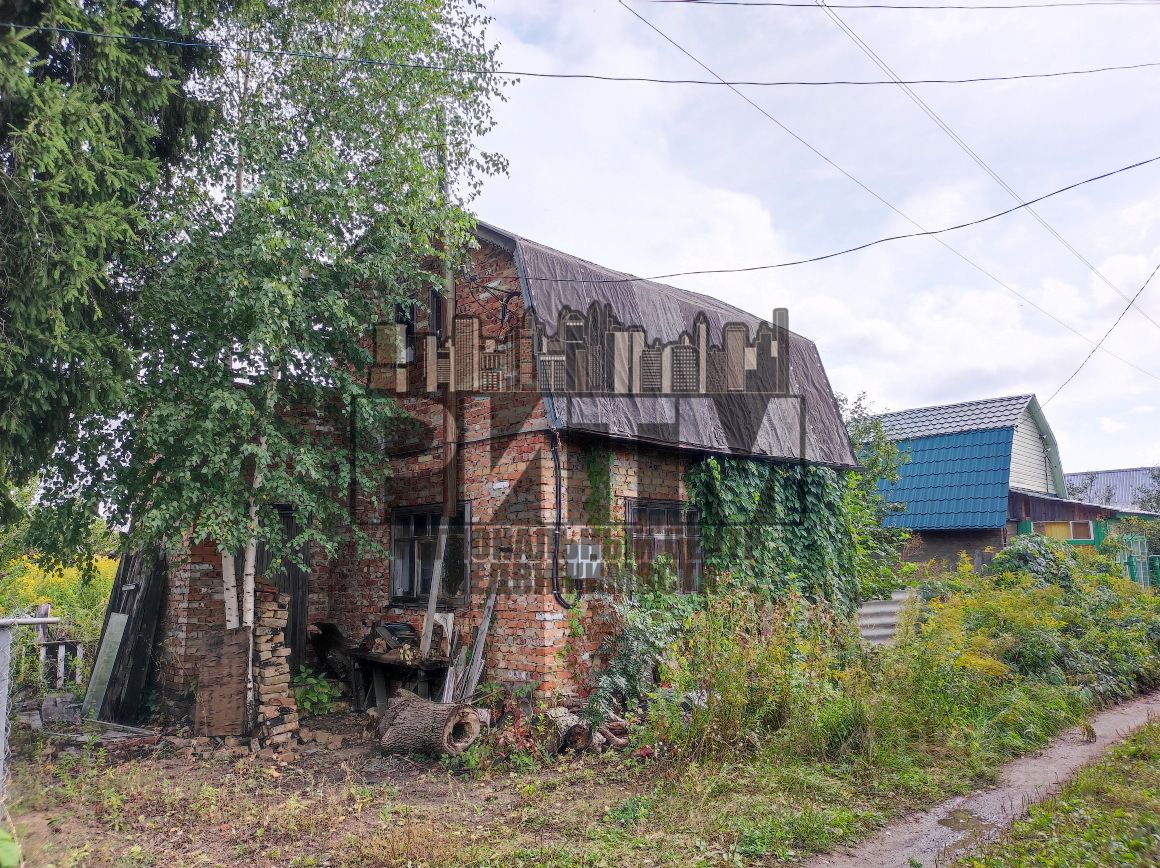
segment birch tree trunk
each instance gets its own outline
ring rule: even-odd
[[[239,625],[238,599],[236,575],[235,560],[231,553],[222,552],[222,561],[223,592],[225,616],[225,625],[228,630],[237,629]]]

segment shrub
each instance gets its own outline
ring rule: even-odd
[[[333,709],[335,701],[342,694],[342,689],[324,676],[302,667],[294,680],[294,693],[298,708],[304,717],[329,713]]]

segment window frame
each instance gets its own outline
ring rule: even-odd
[[[409,606],[428,606],[430,592],[401,593],[397,590],[399,582],[397,549],[398,543],[405,539],[410,543],[408,561],[411,570],[418,569],[418,575],[408,576],[408,583],[412,588],[417,581],[421,590],[423,582],[422,560],[417,553],[423,542],[437,545],[438,533],[438,522],[442,520],[443,504],[426,504],[415,506],[392,508],[389,514],[390,543],[389,556],[390,573],[388,589],[392,605]],[[461,592],[455,597],[446,597],[442,584],[437,609],[454,609],[467,607],[470,603],[471,567],[471,503],[467,499],[459,502],[458,511],[452,521],[461,520],[462,534],[463,579]],[[421,535],[414,535],[414,520],[415,516],[425,516],[427,531]],[[409,518],[411,526],[410,536],[398,537],[397,530],[402,518]],[[432,549],[432,569],[434,553]],[[444,577],[447,569],[445,564]]]
[[[686,540],[685,562],[689,573],[682,569],[678,574],[678,586],[674,592],[685,595],[693,595],[701,592],[703,577],[703,557],[701,542],[700,510],[687,501],[655,498],[637,498],[625,497],[624,501],[627,536],[633,563],[637,564],[637,543],[652,539],[652,553],[647,565],[650,569],[659,554],[670,553],[659,549],[657,543],[664,544],[679,540]],[[642,533],[637,518],[638,511],[678,511],[680,518],[681,535],[659,535],[655,533]],[[650,523],[644,529],[651,530],[659,526]],[[661,524],[660,527],[677,527],[677,525]]]

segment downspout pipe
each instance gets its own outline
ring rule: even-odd
[[[553,437],[551,448],[554,472],[554,488],[555,510],[553,534],[553,548],[551,570],[551,582],[552,594],[557,603],[565,610],[573,609],[573,605],[563,596],[560,585],[559,559],[560,553],[560,541],[562,530],[562,469],[559,449],[560,437],[558,430],[553,430]]]

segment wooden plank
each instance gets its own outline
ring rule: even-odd
[[[498,576],[494,573],[490,583],[488,595],[480,624],[472,651],[472,657],[466,680],[458,695],[458,701],[469,702],[478,684],[483,671],[485,645],[487,636],[493,616],[498,588]]]
[[[132,570],[115,590],[121,610],[128,615],[124,638],[111,675],[104,707],[93,712],[102,719],[122,723],[136,723],[145,713],[145,701],[154,669],[157,636],[161,621],[167,577],[167,562],[163,552],[157,550],[135,556]]]

